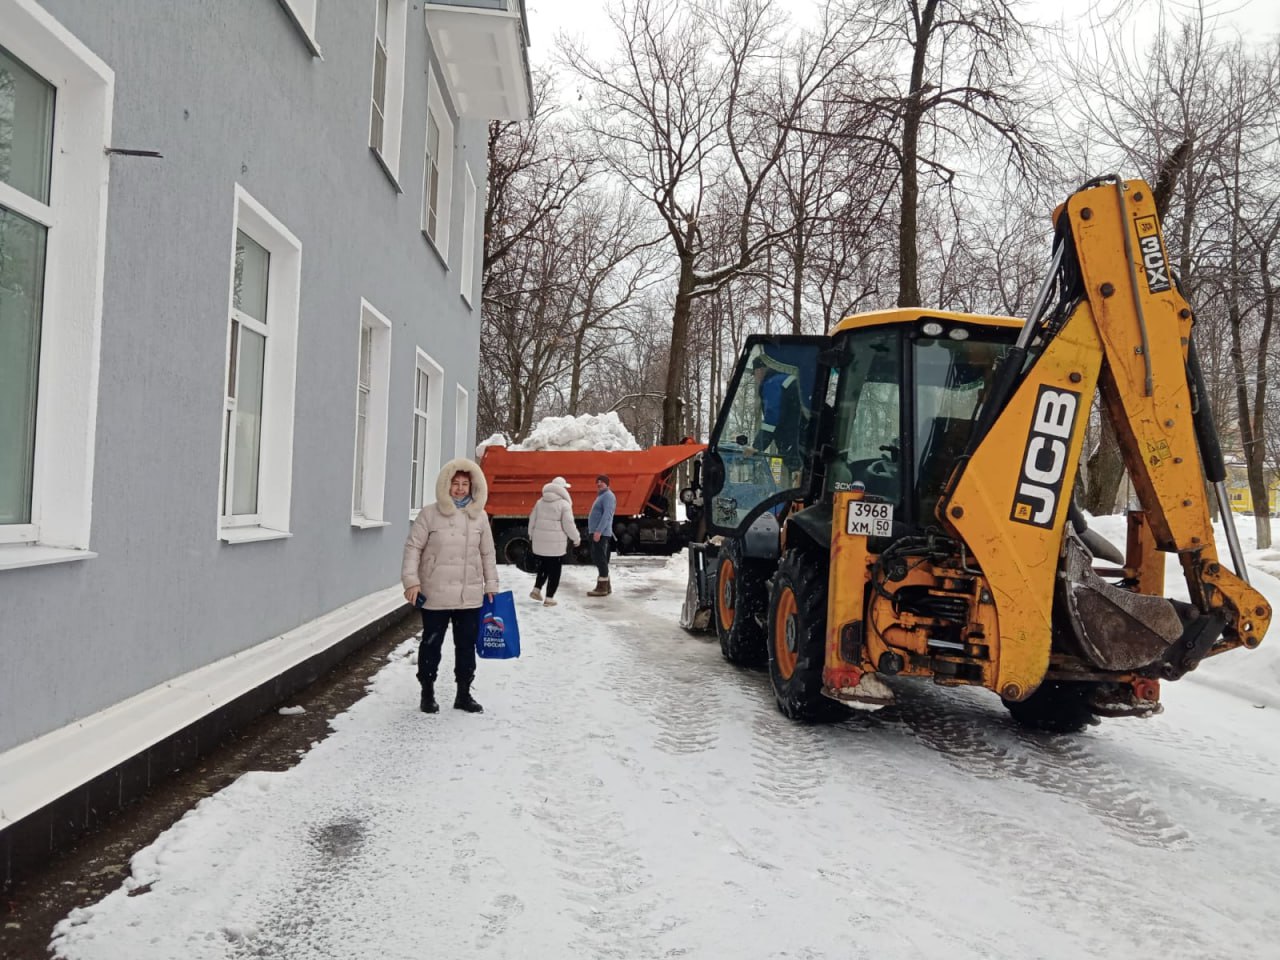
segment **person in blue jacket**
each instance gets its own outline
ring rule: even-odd
[[[591,539],[590,548],[593,561],[597,565],[598,577],[596,587],[586,595],[593,597],[608,596],[611,592],[608,563],[613,537],[613,524],[616,507],[616,498],[610,487],[610,478],[602,473],[596,479],[597,496],[589,512],[587,531]]]
[[[800,443],[802,404],[797,377],[770,367],[763,356],[757,356],[752,363],[752,369],[761,401],[761,423],[751,446],[755,450],[767,452],[771,445],[790,470],[797,470],[801,467]]]

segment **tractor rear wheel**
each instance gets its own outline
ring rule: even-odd
[[[778,707],[787,716],[797,721],[814,722],[830,720],[844,714],[840,705],[822,694],[826,642],[827,566],[821,558],[801,550],[790,550],[783,556],[772,582],[768,619],[768,649],[770,677]]]
[[[745,558],[741,540],[725,539],[718,553],[714,611],[716,630],[724,658],[735,665],[760,666],[766,662],[766,630],[759,619],[765,611],[769,564]]]
[[[1089,725],[1093,717],[1090,700],[1096,684],[1084,682],[1069,682],[1045,681],[1027,699],[1020,701],[1002,700],[1015,722],[1024,727],[1044,732],[1066,734],[1079,732]]]

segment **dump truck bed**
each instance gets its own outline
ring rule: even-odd
[[[641,451],[513,451],[501,446],[489,446],[480,463],[490,488],[486,509],[492,517],[526,517],[541,494],[543,486],[557,475],[569,481],[575,516],[586,517],[596,497],[595,477],[602,473],[610,476],[612,489],[617,499],[616,516],[640,516],[653,493],[660,492],[660,482],[671,469],[702,452],[705,444],[687,442],[679,445],[657,446]]]

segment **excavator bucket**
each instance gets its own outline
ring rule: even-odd
[[[1161,660],[1183,634],[1183,622],[1173,604],[1164,597],[1141,594],[1115,587],[1102,580],[1092,569],[1093,557],[1073,531],[1065,539],[1065,559],[1060,594],[1073,634],[1086,660],[1100,668],[1118,671],[1136,670]]]

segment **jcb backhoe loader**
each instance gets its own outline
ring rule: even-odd
[[[1105,177],[1088,183],[1056,211],[1052,264],[1027,321],[913,308],[851,316],[821,337],[753,337],[747,342],[695,482],[681,497],[701,512],[708,536],[693,546],[683,623],[692,628],[714,621],[726,659],[745,664],[767,661],[778,706],[796,720],[824,720],[836,704],[875,708],[894,699],[884,676],[918,677],[945,685],[976,685],[997,692],[1018,722],[1043,730],[1074,732],[1097,716],[1147,716],[1159,711],[1160,681],[1178,679],[1206,657],[1260,643],[1272,617],[1268,603],[1250,586],[1225,494],[1223,461],[1191,336],[1193,316],[1172,275],[1150,188],[1144,181]],[[1124,554],[1091,530],[1071,501],[1094,394],[1116,435],[1142,510],[1130,512]],[[1164,553],[1178,554],[1192,602],[1164,598]],[[1232,557],[1230,570],[1217,557],[1205,480],[1215,488]]]

